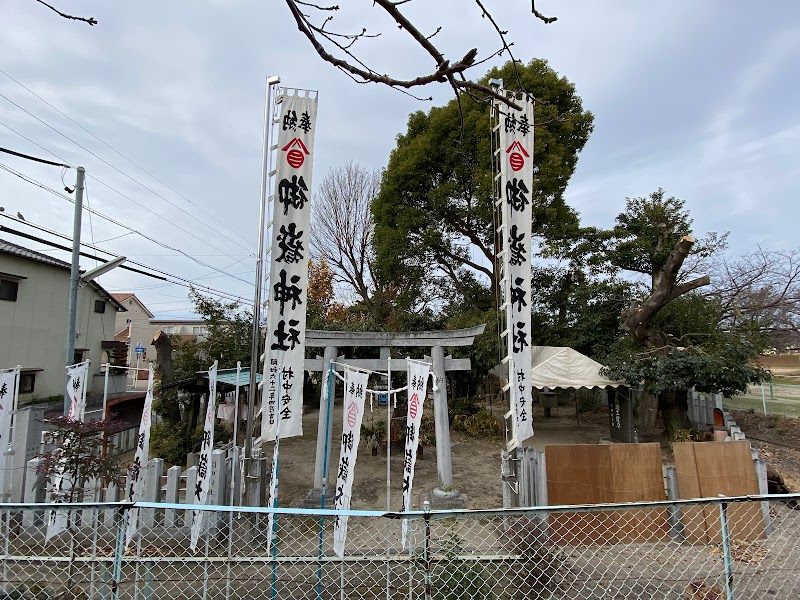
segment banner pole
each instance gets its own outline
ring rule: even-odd
[[[105,363],[104,385],[102,415],[102,420],[104,424],[107,419],[107,407],[108,391],[109,379],[110,363]],[[104,427],[101,452],[101,456],[105,459],[107,455],[108,437],[108,431],[106,427]]]
[[[260,201],[257,259],[256,264],[256,276],[253,309],[253,321],[251,346],[250,379],[248,394],[248,402],[247,425],[245,443],[245,459],[252,460],[253,429],[255,417],[255,400],[257,392],[257,374],[260,364],[260,346],[259,342],[261,307],[262,278],[264,269],[265,219],[269,197],[268,186],[270,175],[270,170],[272,119],[273,88],[280,83],[280,77],[272,76],[267,79],[267,87],[264,114],[264,138]]]
[[[330,421],[332,417],[332,398],[334,370],[333,359],[329,363],[326,408],[326,424],[325,428],[326,442],[325,444],[321,488],[321,509],[325,508],[326,493],[328,473],[328,450],[330,446]],[[322,596],[322,565],[324,526],[324,515],[320,515],[320,520],[318,550],[317,597],[320,600]]]
[[[391,371],[391,355],[387,356],[387,465],[386,470],[387,474],[386,495],[386,508],[387,512],[391,511],[391,473],[390,468],[391,446],[391,436],[392,396],[390,392],[392,388]],[[390,551],[390,538],[389,529],[387,526],[386,531],[386,553],[387,557],[386,564],[386,599],[391,600],[390,591],[390,563],[389,559]],[[396,396],[394,396],[395,401],[396,403]]]

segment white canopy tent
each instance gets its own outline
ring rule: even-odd
[[[600,388],[625,386],[625,382],[612,380],[600,374],[603,365],[573,349],[568,347],[532,346],[531,385],[537,389],[547,388],[551,389],[560,388]]]

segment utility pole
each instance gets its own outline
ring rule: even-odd
[[[85,169],[79,165],[77,172],[73,229],[73,238],[68,311],[68,324],[65,366],[74,364],[77,311],[77,293],[80,274],[79,266],[81,231],[82,201],[85,184]],[[71,399],[64,392],[64,416],[68,415],[71,403]]]
[[[255,412],[255,403],[257,392],[257,375],[260,365],[261,347],[259,343],[260,335],[261,298],[262,278],[264,267],[265,221],[268,206],[269,190],[271,146],[273,89],[280,83],[280,76],[269,76],[267,80],[264,120],[264,139],[260,202],[260,208],[255,289],[253,311],[253,320],[247,420],[244,457],[246,462],[252,458]]]

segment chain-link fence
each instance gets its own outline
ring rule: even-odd
[[[800,418],[800,385],[773,384],[769,382],[765,382],[758,385],[749,386],[747,393],[730,398],[725,398],[723,402],[725,408],[731,410],[750,411],[765,415],[775,415],[796,418]]]
[[[204,528],[195,553],[188,550],[193,506],[156,504],[105,504],[59,505],[69,516],[69,529],[45,543],[48,505],[0,505],[2,552],[0,599],[83,599],[339,599],[574,599],[645,598],[649,599],[800,598],[800,494],[573,507],[548,507],[491,511],[424,511],[404,514],[375,512],[205,507]],[[347,516],[347,536],[343,558],[334,554],[333,520]],[[125,529],[132,506],[138,508],[138,533],[126,549]],[[402,544],[403,521],[409,526],[406,548]]]

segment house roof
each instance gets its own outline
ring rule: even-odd
[[[140,305],[143,310],[147,313],[148,317],[152,319],[154,315],[134,293],[111,293],[112,297],[121,304],[126,301],[132,298]]]
[[[6,254],[64,270],[71,270],[71,264],[66,262],[36,251],[12,243],[0,238],[0,254]],[[125,311],[124,306],[117,300],[97,282],[93,280],[87,283],[93,289],[101,296],[112,302],[119,310]]]

